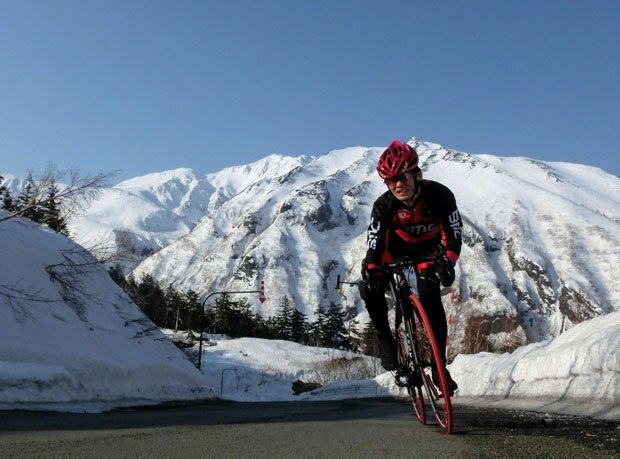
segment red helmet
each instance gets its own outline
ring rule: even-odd
[[[414,169],[418,166],[419,157],[413,147],[405,143],[395,140],[382,154],[378,162],[377,170],[381,178],[388,179]]]

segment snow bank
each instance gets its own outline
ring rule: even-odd
[[[522,347],[511,354],[496,354],[458,355],[450,367],[451,373],[460,386],[456,401],[470,404],[529,409],[579,415],[585,415],[606,419],[620,419],[620,358],[618,354],[620,347],[620,312],[616,312],[581,323],[554,339]]]
[[[3,259],[0,269],[0,409],[49,409],[65,411],[99,411],[121,406],[151,404],[167,401],[205,398],[214,396],[203,376],[163,334],[129,299],[91,255],[70,240],[44,227],[23,219],[13,219],[0,223],[0,249]]]

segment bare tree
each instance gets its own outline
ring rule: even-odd
[[[0,223],[15,217],[26,215],[37,209],[54,201],[62,207],[63,219],[67,219],[99,195],[102,188],[108,185],[108,181],[117,173],[113,172],[80,175],[79,170],[61,171],[53,164],[49,164],[39,178],[31,181],[31,188],[28,193],[26,202],[21,203],[19,209],[0,219]],[[31,171],[28,176],[33,176]]]

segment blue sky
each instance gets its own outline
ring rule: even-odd
[[[0,22],[0,172],[24,175],[27,169],[41,170],[51,161],[62,169],[78,168],[85,173],[121,169],[115,180],[186,166],[204,174],[256,160],[273,153],[320,155],[330,150],[352,146],[386,146],[393,140],[415,137],[466,152],[584,163],[620,174],[620,0],[554,1],[550,0],[394,1],[255,0],[185,1],[133,0],[3,0]]]

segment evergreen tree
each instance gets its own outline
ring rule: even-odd
[[[167,305],[165,301],[165,295],[163,291],[155,281],[151,275],[147,275],[141,282],[137,284],[136,292],[133,300],[148,317],[159,327],[168,328],[167,317],[168,319]]]
[[[21,211],[21,216],[28,218],[36,222],[41,222],[42,220],[43,212],[39,204],[37,206],[37,198],[36,194],[37,188],[31,173],[29,173],[25,183],[15,202],[15,211]]]
[[[271,316],[273,317],[270,317],[264,321],[266,330],[268,334],[270,339],[277,339],[278,337],[278,329],[277,320],[275,316]]]
[[[365,327],[362,333],[361,340],[361,349],[362,353],[372,356],[377,357],[379,356],[379,346],[378,337],[375,328],[370,320]]]
[[[11,195],[8,189],[3,185],[4,177],[0,175],[0,209],[8,210],[9,211],[13,211],[14,207]]]
[[[275,321],[276,327],[276,336],[278,339],[291,340],[292,338],[292,328],[293,308],[290,299],[286,295],[282,301]]]
[[[8,189],[4,188],[4,190],[0,191],[0,197],[1,201],[0,205],[2,209],[13,212],[16,210],[15,204],[13,200],[13,198]]]
[[[42,223],[44,223],[54,230],[68,237],[69,233],[67,223],[67,217],[62,214],[60,206],[57,201],[58,189],[54,181],[51,181],[47,189],[47,193],[46,198],[41,207],[41,215]]]
[[[187,330],[188,329],[185,323],[185,319],[187,316],[187,304],[182,295],[173,288],[171,283],[165,290],[164,298],[166,305],[167,316],[166,321],[168,327],[178,331],[180,327]]]
[[[235,319],[232,304],[229,295],[225,294],[217,297],[215,304],[212,308],[213,314],[212,330],[214,333],[230,335],[231,331],[234,327],[233,323]]]
[[[204,314],[204,318],[200,316],[203,315],[203,308],[198,294],[192,290],[189,290],[185,295],[184,302],[186,306],[185,312],[186,314],[183,328],[189,331],[195,331],[200,333],[201,329],[205,330],[209,329],[210,324],[209,321],[209,314]]]
[[[310,327],[307,321],[307,316],[296,308],[293,308],[291,320],[291,340],[298,343],[303,344],[307,344],[309,337],[309,333]]]
[[[350,351],[358,352],[361,344],[361,335],[358,331],[359,320],[356,319],[358,314],[357,308],[353,306],[348,306],[345,310],[343,314],[345,322],[347,325],[347,335],[346,339],[347,347]]]
[[[199,323],[198,329],[204,332],[216,333],[216,312],[214,307],[210,307],[212,308],[204,309],[202,317],[198,316],[198,325]]]
[[[338,348],[342,347],[346,345],[346,339],[347,331],[344,322],[344,312],[341,310],[340,305],[331,302],[327,312],[327,319],[325,325],[325,344],[331,347]]]
[[[265,334],[266,330],[264,321],[261,315],[257,313],[253,313],[251,316],[251,322],[252,326],[251,331],[251,336],[261,338],[266,338]]]
[[[216,333],[221,333],[233,337],[252,336],[255,332],[254,315],[248,302],[244,299],[237,301],[232,301],[228,295],[223,295],[218,298],[214,307],[214,329]]]
[[[135,278],[131,272],[125,279],[124,285],[120,285],[128,295],[134,302],[134,303],[138,304],[136,300],[138,287]]]
[[[253,318],[254,334],[253,336],[260,338],[269,339],[275,339],[275,333],[268,320],[265,320],[259,313],[255,313]]]
[[[246,299],[243,298],[233,303],[233,309],[235,313],[235,325],[231,336],[235,337],[254,336],[255,330],[254,315],[250,305]]]
[[[315,346],[324,346],[326,343],[325,339],[326,325],[326,315],[324,307],[319,303],[315,312],[316,320],[310,325],[310,342]]]

